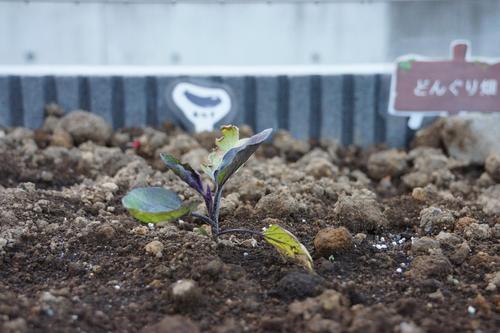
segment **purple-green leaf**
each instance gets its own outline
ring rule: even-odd
[[[233,174],[244,164],[264,141],[269,138],[272,132],[272,129],[267,129],[247,139],[240,145],[227,151],[224,155],[218,168],[215,170],[214,175],[219,187],[222,187]]]
[[[142,222],[149,223],[155,223],[175,220],[190,213],[193,207],[187,205],[183,205],[181,200],[176,193],[161,187],[149,187],[147,188],[137,188],[129,192],[126,196],[122,198],[122,204],[130,213],[134,217]]]
[[[171,170],[180,178],[204,197],[204,192],[203,185],[200,174],[195,170],[187,163],[181,163],[179,160],[168,154],[162,153],[160,157],[167,167]]]

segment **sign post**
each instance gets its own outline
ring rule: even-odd
[[[469,43],[465,41],[454,41],[452,45],[452,60],[434,60],[412,55],[408,55],[397,59],[395,71],[392,77],[389,108],[389,114],[399,116],[409,116],[408,126],[413,129],[418,129],[421,125],[424,116],[443,116],[465,112],[500,112],[500,62],[483,59],[469,59],[468,52],[470,50]]]

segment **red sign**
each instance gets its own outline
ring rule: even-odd
[[[495,62],[483,60],[467,60],[468,43],[455,41],[452,45],[452,60],[433,60],[411,55],[399,58],[397,62],[391,85],[391,101],[388,112],[393,115],[410,116],[415,118],[409,122],[410,127],[418,127],[423,116],[444,115],[467,111],[482,112],[500,112],[500,62]]]

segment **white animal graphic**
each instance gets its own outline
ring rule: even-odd
[[[173,101],[183,113],[186,117],[195,127],[195,132],[210,131],[214,130],[214,125],[228,114],[231,109],[231,98],[227,91],[221,88],[211,88],[185,82],[181,82],[176,84],[172,91],[172,97]]]

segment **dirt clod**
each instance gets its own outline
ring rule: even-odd
[[[438,241],[430,237],[424,236],[424,237],[417,239],[412,240],[411,248],[412,254],[416,255],[429,254],[433,253],[434,252],[438,252],[440,248],[440,245]]]
[[[159,258],[162,257],[162,252],[164,248],[164,246],[162,242],[156,240],[149,243],[145,246],[145,251]]]
[[[387,220],[383,214],[379,204],[375,199],[375,194],[367,190],[362,192],[357,192],[350,196],[346,195],[340,196],[335,206],[334,210],[340,223],[353,232],[372,232],[382,227],[387,224]]]
[[[68,133],[72,138],[75,144],[80,144],[86,141],[92,141],[99,144],[105,144],[110,138],[112,133],[111,126],[101,117],[93,113],[77,110],[79,111],[73,111],[62,117],[55,130],[61,129]]]
[[[301,299],[318,295],[324,289],[323,284],[324,282],[322,278],[313,274],[302,272],[290,272],[284,276],[281,280],[279,280],[273,293],[282,299],[286,300]]]
[[[196,305],[200,302],[201,296],[201,292],[196,282],[190,279],[182,279],[184,280],[179,280],[172,284],[171,289],[172,298],[177,305],[182,308],[187,307],[191,307]]]
[[[5,333],[23,333],[28,332],[28,328],[25,319],[21,318],[17,318],[6,322],[2,325],[2,329],[1,331]]]
[[[353,237],[347,228],[343,227],[337,228],[326,228],[319,231],[314,240],[314,246],[317,254],[328,258],[332,254],[345,252],[353,248],[354,242]]]
[[[420,213],[420,227],[427,233],[434,233],[438,232],[442,230],[447,230],[452,229],[454,225],[455,219],[453,215],[450,211],[442,209],[438,207],[430,206],[432,207],[424,208]]]
[[[400,175],[404,173],[408,167],[407,160],[407,156],[406,152],[391,149],[389,150],[378,152],[371,155],[370,156],[367,163],[368,168],[368,172],[371,177],[375,179],[381,179],[387,176],[392,177]]]
[[[413,260],[411,264],[411,268],[408,272],[410,276],[417,279],[438,278],[442,278],[451,272],[452,268],[451,264],[447,258],[443,255],[437,254],[432,255],[428,255],[418,256]]]

